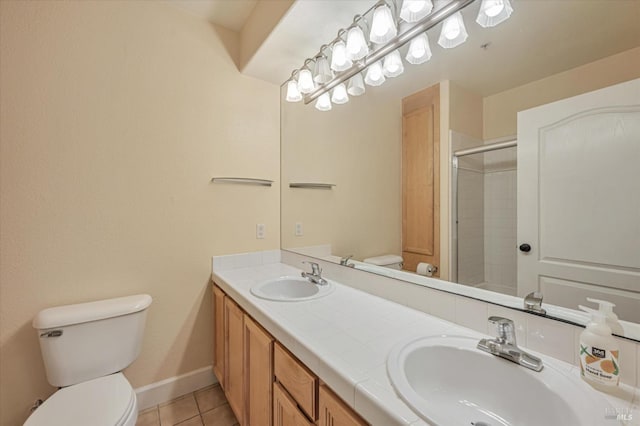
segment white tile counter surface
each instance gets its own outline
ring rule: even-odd
[[[469,336],[479,339],[486,336],[472,330],[335,282],[336,290],[321,298],[300,302],[279,302],[260,299],[250,293],[250,287],[263,281],[284,276],[299,276],[301,270],[282,263],[271,263],[279,257],[271,252],[264,252],[263,263],[257,258],[247,267],[229,260],[230,256],[214,259],[213,280],[248,313],[309,368],[348,404],[373,425],[427,425],[395,393],[386,373],[386,357],[390,350],[399,342],[411,337],[446,334]],[[625,385],[620,388],[617,396],[607,396],[612,406],[618,409],[635,409],[633,421],[629,424],[640,425],[640,395],[635,388]],[[574,376],[579,377],[579,367],[555,359],[556,366]]]

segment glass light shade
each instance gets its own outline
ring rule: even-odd
[[[286,101],[291,102],[297,102],[301,100],[302,100],[302,96],[298,88],[298,83],[294,80],[290,80],[287,84],[287,88]]]
[[[349,101],[349,99],[346,88],[344,83],[340,83],[342,84],[337,85],[333,90],[331,101],[336,104],[343,104]]]
[[[421,35],[413,39],[410,43],[409,49],[405,58],[408,62],[415,65],[420,64],[428,61],[432,57],[432,53],[430,47],[428,37],[426,33],[422,33]]]
[[[374,86],[379,86],[383,84],[386,80],[383,72],[382,61],[377,61],[368,67],[364,80],[367,85]]]
[[[347,89],[348,94],[355,96],[359,96],[365,93],[365,87],[362,75],[360,72],[352,77],[349,81]]]
[[[431,0],[404,0],[401,9],[400,14],[400,18],[407,22],[411,23],[416,22],[425,17],[432,11],[433,7]]]
[[[315,83],[323,84],[328,82],[333,79],[333,74],[331,71],[327,58],[324,56],[320,56],[316,58],[315,64],[314,79]]]
[[[371,42],[381,44],[387,42],[397,35],[397,29],[395,25],[391,11],[388,5],[384,4],[379,6],[374,10],[370,34],[369,38]]]
[[[400,54],[398,50],[395,50],[388,54],[384,57],[383,66],[383,70],[384,76],[389,77],[394,77],[398,76],[403,73],[404,69],[402,61]]]
[[[443,21],[442,30],[438,42],[438,44],[444,48],[453,48],[465,42],[468,36],[461,12],[457,12]]]
[[[350,28],[347,35],[346,52],[348,58],[353,61],[361,59],[366,56],[369,52],[369,48],[362,29],[358,26],[353,26],[355,27]]]
[[[509,0],[483,0],[481,4],[479,13],[477,17],[476,22],[483,27],[493,27],[508,19],[512,15],[513,9]]]
[[[332,69],[338,72],[344,71],[352,66],[352,62],[347,56],[346,46],[343,40],[338,40],[333,46],[332,52],[331,69]]]
[[[310,93],[315,90],[315,87],[311,73],[311,71],[307,69],[302,69],[299,74],[298,81],[298,88],[301,93],[306,94]]]
[[[328,111],[332,109],[331,99],[330,101],[329,93],[323,93],[317,100],[315,105],[316,109],[320,110],[321,111]]]

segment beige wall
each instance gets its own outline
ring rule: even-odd
[[[153,296],[142,354],[125,373],[135,387],[209,365],[212,351],[210,294],[208,288],[211,255],[279,248],[279,197],[277,185],[271,188],[209,184],[210,177],[229,175],[279,179],[279,87],[240,75],[224,47],[215,27],[169,6],[147,1],[99,2],[1,1],[0,74],[1,248],[0,253],[0,425],[21,425],[33,400],[46,397],[54,390],[46,382],[36,335],[30,324],[35,314],[44,307],[145,292]],[[267,239],[255,240],[255,223],[266,223]],[[224,33],[227,44],[232,36]]]
[[[303,247],[321,244],[332,244],[332,253],[340,256],[353,255],[358,260],[382,254],[401,254],[401,100],[398,96],[392,99],[373,88],[367,87],[367,93],[360,97],[352,97],[347,105],[333,105],[333,111],[320,112],[311,104],[282,102],[282,244],[283,248]],[[332,190],[293,189],[288,187],[290,182],[319,182],[336,184]],[[294,236],[295,222],[303,223],[304,236]]]
[[[484,139],[488,140],[515,135],[517,131],[517,112],[555,101],[595,90],[640,77],[640,47],[638,47],[585,65],[484,98]]]

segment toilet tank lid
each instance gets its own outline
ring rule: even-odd
[[[368,258],[363,260],[364,263],[367,263],[382,266],[395,264],[404,262],[402,256],[388,254],[390,255],[384,255]]]
[[[41,311],[37,314],[32,323],[32,326],[37,329],[47,329],[88,322],[135,313],[146,309],[150,306],[152,299],[150,295],[144,294],[136,295],[76,304],[48,308]]]

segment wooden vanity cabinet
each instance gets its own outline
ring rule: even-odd
[[[214,334],[213,339],[214,344],[213,363],[213,371],[223,389],[225,388],[224,378],[225,372],[225,338],[224,315],[224,304],[225,294],[221,289],[214,285],[213,290],[214,325],[213,323]]]
[[[359,426],[368,425],[349,406],[342,401],[302,363],[246,313],[227,295],[218,286],[213,286],[214,322],[214,349],[213,370],[240,425],[245,426]]]
[[[319,416],[317,426],[366,426],[367,424],[364,420],[331,391],[326,385],[322,384],[319,389]]]
[[[244,426],[243,416],[245,411],[244,388],[244,313],[240,307],[229,297],[225,297],[224,304],[225,344],[225,360],[224,389],[228,402],[240,424]]]
[[[244,322],[244,377],[245,403],[244,426],[269,426],[273,423],[271,414],[272,406],[273,360],[274,338],[245,313]]]

